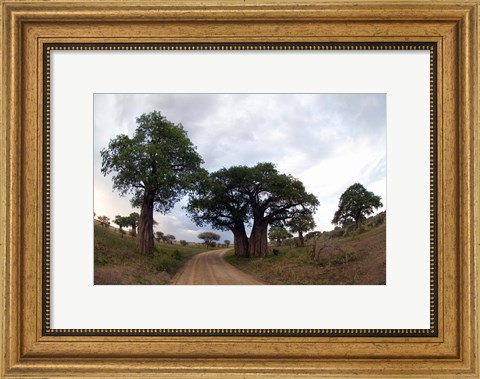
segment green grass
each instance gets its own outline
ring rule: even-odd
[[[136,238],[126,234],[122,236],[116,229],[103,227],[95,222],[94,229],[94,284],[167,284],[190,256],[199,252],[205,251],[205,247],[193,245],[168,244],[155,241],[153,256],[144,256],[136,253]]]

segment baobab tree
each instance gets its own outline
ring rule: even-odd
[[[314,213],[319,203],[315,196],[306,192],[303,183],[289,175],[280,174],[272,163],[259,163],[253,167],[237,166],[222,169],[205,177],[196,184],[196,188],[187,208],[193,219],[199,225],[210,224],[215,228],[222,230],[231,230],[234,236],[234,247],[235,255],[246,257],[258,257],[267,255],[268,243],[267,233],[269,224],[277,224],[291,218],[301,210],[307,210]],[[244,225],[252,220],[252,231],[249,239],[247,236]]]
[[[184,196],[194,180],[195,175],[203,161],[188,137],[186,132],[181,124],[175,124],[168,120],[157,110],[147,114],[143,114],[136,119],[137,127],[132,137],[121,134],[110,140],[107,148],[101,150],[102,162],[101,172],[105,175],[112,174],[113,188],[123,195],[130,195],[132,206],[141,209],[139,217],[137,247],[139,253],[149,255],[153,253],[154,236],[153,231],[153,211],[167,213]]]
[[[253,221],[252,230],[249,241],[249,257],[256,257],[264,256],[267,254],[268,242],[267,233],[268,229],[268,225],[280,223],[292,218],[296,214],[302,211],[306,211],[314,213],[319,205],[319,201],[314,195],[307,192],[301,181],[289,175],[279,173],[273,163],[258,163],[257,165],[247,170],[244,178],[245,184],[241,189],[241,193],[249,199]]]
[[[356,183],[352,185],[340,196],[339,207],[334,216],[332,222],[333,224],[344,225],[350,222],[355,222],[355,229],[360,230],[362,225],[362,221],[369,215],[373,214],[374,210],[382,206],[381,197],[367,190],[364,186],[359,183]]]

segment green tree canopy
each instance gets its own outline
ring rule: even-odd
[[[136,231],[139,223],[140,217],[140,215],[136,212],[132,212],[127,218],[128,226],[132,227],[131,228],[131,235],[135,237],[137,235]]]
[[[110,218],[104,215],[98,217],[98,221],[100,222],[103,227],[109,227],[110,223]]]
[[[268,234],[268,238],[272,241],[276,241],[278,246],[280,246],[282,241],[282,240],[293,237],[293,235],[287,231],[284,227],[280,226],[272,226],[269,231]]]
[[[156,232],[155,233],[155,237],[159,242],[161,241],[165,241],[165,236],[163,232],[159,231],[158,231]]]
[[[153,210],[166,214],[185,194],[191,186],[195,176],[203,162],[181,124],[175,124],[168,120],[157,110],[147,114],[143,114],[136,119],[137,127],[132,138],[122,133],[110,141],[108,147],[101,150],[102,162],[102,171],[103,175],[112,174],[113,188],[123,195],[130,195],[132,206],[141,208],[139,223],[139,237],[137,241],[137,249],[142,254],[153,254]]]
[[[220,230],[232,230],[234,237],[234,250],[236,255],[247,257],[263,256],[267,253],[268,241],[267,235],[268,225],[287,220],[304,208],[314,213],[319,203],[314,195],[307,193],[302,182],[289,175],[280,174],[272,163],[259,163],[253,167],[237,166],[225,168],[206,176],[197,183],[195,193],[191,198],[187,209],[196,223],[201,226],[207,223]],[[245,225],[253,219],[252,230],[249,240],[246,234]]]
[[[364,186],[359,183],[355,183],[348,188],[340,197],[339,206],[332,221],[333,224],[342,225],[346,225],[351,222],[355,222],[357,231],[361,228],[362,222],[367,216],[373,214],[374,210],[382,206],[381,197],[367,190]]]
[[[292,233],[298,233],[298,237],[299,237],[298,241],[300,247],[304,247],[304,238],[303,233],[304,233],[315,228],[316,225],[314,220],[313,215],[310,210],[305,210],[303,209],[298,212],[294,214],[292,218],[286,223]]]
[[[186,208],[192,219],[199,226],[209,225],[218,230],[231,230],[234,236],[234,254],[238,256],[248,257],[248,239],[245,228],[245,224],[248,220],[250,212],[249,200],[243,196],[240,190],[244,185],[244,170],[240,167],[231,167],[227,169],[225,168],[210,174],[204,172],[201,178],[196,182],[195,191],[192,192],[188,204]]]
[[[165,241],[168,243],[172,244],[176,239],[176,237],[175,236],[171,234],[167,234],[165,237]]]
[[[307,192],[302,182],[290,175],[282,174],[278,172],[273,163],[259,163],[245,172],[245,183],[241,191],[249,200],[251,207],[251,212],[253,219],[253,224],[252,231],[249,242],[249,256],[266,256],[268,243],[267,236],[268,225],[277,223],[290,219],[296,214],[302,211],[310,211],[313,215],[320,203],[314,195]]]
[[[129,218],[124,216],[116,215],[114,220],[113,221],[115,224],[119,226],[120,230],[123,230],[124,227],[128,227],[130,225],[129,220]]]
[[[207,247],[209,246],[216,241],[219,241],[221,236],[220,235],[213,232],[203,232],[198,235],[198,236],[199,239],[203,239]]]

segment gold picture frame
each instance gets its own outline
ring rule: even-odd
[[[5,377],[152,377],[275,377],[282,376],[393,377],[478,377],[478,315],[477,311],[478,275],[479,180],[478,77],[478,1],[445,2],[441,1],[375,2],[280,2],[274,1],[246,2],[194,1],[177,2],[132,0],[119,3],[87,0],[64,2],[42,0],[20,1],[2,1],[2,53],[1,202],[1,243],[2,273],[0,306],[1,312],[1,374]],[[430,299],[437,310],[433,333],[408,334],[384,333],[310,333],[306,329],[283,335],[267,329],[260,333],[223,330],[187,333],[128,330],[123,333],[101,333],[97,331],[71,330],[66,333],[51,333],[48,327],[48,248],[48,176],[49,168],[48,107],[48,62],[45,58],[50,48],[72,44],[83,49],[99,46],[123,49],[141,44],[186,47],[198,43],[225,50],[242,43],[247,48],[279,44],[287,48],[294,44],[356,47],[387,44],[435,46],[436,58],[431,67],[436,77],[431,106],[435,109],[436,190],[434,206],[436,210],[435,296]]]

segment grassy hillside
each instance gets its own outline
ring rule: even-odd
[[[253,275],[270,284],[312,284],[335,285],[342,284],[346,285],[361,284],[372,285],[385,284],[386,278],[386,228],[384,223],[360,234],[344,237],[332,237],[326,233],[317,239],[317,257],[314,256],[314,239],[308,240],[305,247],[281,246],[271,245],[270,250],[278,255],[270,254],[266,258],[253,259],[246,259],[237,257],[230,253],[226,257],[227,261],[238,268]]]
[[[128,235],[123,236],[113,228],[104,228],[95,221],[94,228],[94,284],[98,285],[113,284],[168,284],[171,278],[190,256],[198,252],[205,251],[205,247],[193,245],[182,246],[180,245],[155,242],[154,257],[143,256],[135,252],[136,239]]]

